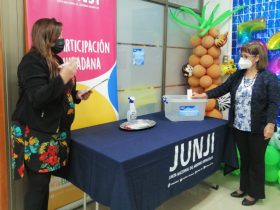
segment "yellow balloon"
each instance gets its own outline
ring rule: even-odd
[[[269,39],[267,46],[269,51],[270,50],[276,50],[280,49],[280,32],[279,32],[275,34]]]

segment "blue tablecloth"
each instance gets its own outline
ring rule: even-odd
[[[119,121],[73,131],[72,136],[73,139],[71,151],[69,168],[70,172],[68,179],[75,185],[91,196],[95,200],[105,205],[110,206],[112,210],[152,210],[171,197],[195,185],[213,173],[220,167],[220,163],[225,161],[230,165],[237,166],[236,152],[233,144],[228,144],[226,136],[227,126],[227,121],[211,118],[207,118],[203,121],[181,122],[172,122],[165,118],[163,113],[161,112],[139,117],[142,119],[150,119],[156,121],[156,126],[150,129],[138,131],[123,131],[118,126],[124,121]]]

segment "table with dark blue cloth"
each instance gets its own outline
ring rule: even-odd
[[[109,207],[113,210],[153,210],[168,199],[197,184],[220,168],[222,162],[237,168],[237,161],[235,148],[233,143],[228,143],[227,132],[227,121],[213,118],[206,118],[202,121],[172,122],[166,119],[163,112],[160,112],[138,117],[142,119],[148,119],[156,121],[155,127],[149,129],[138,131],[125,131],[120,129],[119,126],[123,121],[119,121],[81,129],[72,132],[72,146],[70,155],[68,180],[88,194],[96,201]]]

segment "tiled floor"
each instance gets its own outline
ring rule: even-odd
[[[248,209],[259,210],[276,210],[280,209],[280,185],[266,185],[266,199],[257,202],[254,206],[246,207],[241,205],[242,198],[232,198],[229,194],[237,188],[239,180],[239,177],[231,175],[224,177],[221,171],[220,170],[206,180],[209,182],[219,184],[219,190],[214,190],[207,185],[203,183],[200,184],[191,189],[185,191],[177,196],[172,198],[164,203],[159,207],[155,210],[226,210],[236,210],[243,209],[250,210]],[[95,204],[92,203],[87,206],[87,210],[95,210]],[[109,208],[100,205],[98,210],[109,210]],[[81,210],[84,208],[80,208],[76,210]]]

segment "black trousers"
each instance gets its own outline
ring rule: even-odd
[[[46,210],[48,209],[49,189],[49,185],[51,177],[51,175],[62,177],[64,177],[64,175],[66,171],[66,167],[64,167],[56,171],[51,172],[47,173],[41,173],[35,172],[31,170],[25,165],[26,174],[28,179],[27,182],[27,189],[25,193],[24,202],[24,210]]]
[[[49,188],[49,186],[51,175],[50,173],[41,173],[35,172],[25,167],[26,169],[27,174],[28,178],[27,185],[27,191],[25,192],[24,203],[24,210],[47,210],[48,208]]]
[[[257,134],[249,132],[241,131],[237,129],[234,129],[234,135],[240,155],[241,166],[240,169],[240,190],[253,197],[256,199],[261,199],[265,198],[265,152],[269,141],[264,139],[263,134]]]

